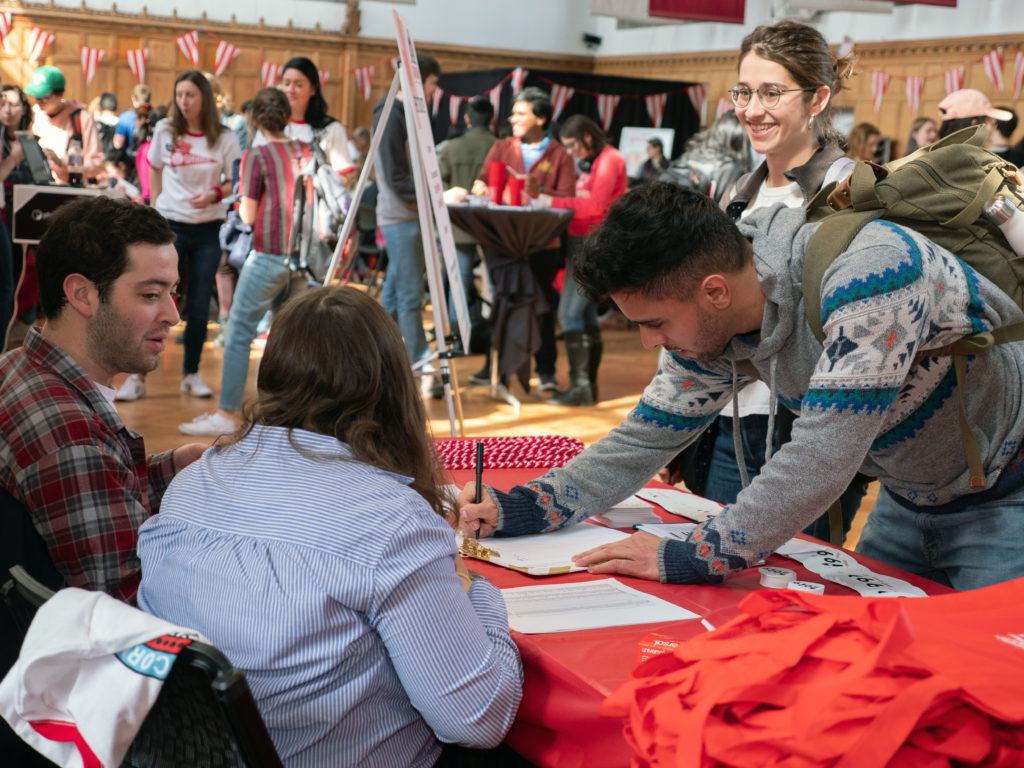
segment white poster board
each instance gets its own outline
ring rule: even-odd
[[[671,128],[638,127],[623,127],[621,133],[618,149],[623,155],[625,160],[627,175],[634,178],[639,176],[641,166],[648,159],[647,150],[647,143],[650,138],[659,138],[663,145],[663,152],[666,158],[671,158],[673,146],[675,130]]]
[[[427,105],[425,99],[413,41],[405,23],[397,11],[393,11],[400,62],[399,73],[415,179],[417,183],[417,202],[428,280],[436,278],[434,271],[437,239],[439,239],[449,283],[451,297],[454,304],[463,349],[469,349],[471,326],[468,307],[457,259],[450,220],[443,196],[444,188],[439,170]],[[435,308],[435,314],[447,312],[447,307]],[[432,291],[432,296],[444,296],[443,290]]]

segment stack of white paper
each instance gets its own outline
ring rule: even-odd
[[[547,575],[586,570],[573,564],[572,557],[587,550],[627,538],[629,534],[589,523],[582,523],[549,533],[514,537],[480,539],[479,544],[495,553],[487,559],[492,563],[535,575]]]
[[[702,522],[717,515],[723,507],[716,502],[690,493],[685,493],[676,489],[656,488],[644,488],[637,492],[637,496],[660,506],[670,513],[682,516],[698,522]]]
[[[693,619],[700,618],[697,614],[661,599],[629,587],[613,578],[572,584],[560,584],[503,589],[502,594],[507,607],[510,628],[523,633],[545,633]]]
[[[663,538],[671,538],[687,541],[690,535],[696,527],[697,523],[679,523],[677,524],[643,525],[639,526],[639,531],[648,533]]]
[[[642,524],[658,524],[661,519],[653,512],[654,508],[652,504],[634,495],[615,505],[605,512],[593,517],[595,521],[614,528],[630,528]]]

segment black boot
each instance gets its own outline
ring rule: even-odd
[[[591,329],[586,332],[590,348],[590,354],[588,366],[588,375],[594,402],[599,402],[598,387],[598,370],[601,362],[603,350],[603,343],[601,337],[600,329]]]
[[[590,351],[589,338],[582,332],[565,332],[564,337],[570,368],[569,380],[570,384],[569,390],[552,396],[551,402],[561,405],[572,406],[589,406],[594,404],[594,397],[590,382]]]

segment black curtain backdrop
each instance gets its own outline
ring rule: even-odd
[[[656,80],[530,69],[523,86],[536,86],[550,93],[553,83],[575,89],[553,126],[574,114],[583,114],[601,124],[598,108],[597,94],[621,95],[608,132],[612,144],[618,146],[621,129],[626,126],[654,126],[643,96],[664,93],[668,93],[661,128],[675,128],[672,157],[681,154],[689,137],[699,130],[699,119],[685,88],[696,83],[682,81]],[[468,99],[481,95],[486,96],[499,82],[503,83],[498,114],[498,126],[510,116],[513,96],[511,77],[513,70],[503,68],[441,75],[438,85],[443,91],[436,115],[432,115],[432,128],[436,143],[444,140],[452,123],[450,115],[450,100],[452,95],[464,97],[457,116],[460,123]]]

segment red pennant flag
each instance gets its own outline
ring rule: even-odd
[[[193,66],[198,66],[199,62],[199,34],[198,30],[194,30],[176,38],[177,46],[185,58],[192,63]]]
[[[697,114],[699,123],[703,124],[705,120],[704,110],[706,101],[707,91],[707,85],[702,83],[686,87],[687,95],[694,109]]]
[[[130,49],[126,52],[126,56],[129,67],[135,77],[137,82],[141,83],[145,82],[146,72],[146,66],[148,59],[148,49],[140,48],[138,49]]]
[[[912,118],[916,116],[920,107],[921,97],[925,80],[924,76],[908,76],[906,80],[906,95]]]
[[[730,98],[724,97],[720,97],[717,103],[716,108],[715,119],[716,121],[725,114],[733,110],[734,106]]]
[[[215,54],[215,73],[218,77],[222,75],[233,60],[240,54],[240,50],[235,46],[220,39],[218,43]]]
[[[837,50],[837,57],[840,58],[847,56],[853,52],[854,48],[854,41],[850,36],[846,35],[843,38]]]
[[[523,89],[523,85],[528,72],[524,67],[518,66],[513,71],[511,75],[511,81],[513,94],[518,94]]]
[[[602,126],[605,132],[609,130],[615,111],[622,96],[617,95],[603,94],[597,94],[598,110]]]
[[[965,76],[965,66],[959,66],[946,71],[944,74],[945,89],[946,95],[963,88]]]
[[[1015,55],[1014,86],[1014,99],[1020,99],[1022,91],[1024,88],[1024,51],[1018,50]]]
[[[35,64],[44,54],[47,48],[52,44],[55,39],[55,35],[38,27],[33,27],[30,32],[29,39],[29,50],[28,59],[30,63]]]
[[[319,79],[320,79],[321,88],[329,81],[330,75],[329,70],[318,70]]]
[[[880,110],[883,98],[890,81],[890,75],[881,71],[876,70],[872,72],[872,102],[874,111],[877,112]]]
[[[667,93],[649,95],[645,97],[645,103],[653,124],[657,128],[661,127],[668,95]]]
[[[9,11],[0,13],[0,42],[6,50],[8,47],[8,37],[12,29],[13,21],[13,16],[12,12]]]
[[[98,66],[105,54],[104,50],[85,46],[81,46],[81,64],[85,83],[88,84],[93,80]]]
[[[998,91],[1004,91],[1003,66],[1003,50],[1001,46],[998,46],[982,57],[983,67],[986,75],[990,80]]]
[[[557,120],[565,107],[574,94],[574,89],[569,87],[556,84],[552,84],[551,91],[551,100],[553,108],[553,120]]]
[[[370,100],[372,89],[372,81],[375,69],[373,65],[363,67],[358,67],[353,70],[355,76],[357,91],[360,92],[365,100]]]
[[[451,125],[457,124],[459,119],[461,104],[465,97],[453,95],[449,95],[449,105],[450,121]]]
[[[272,87],[276,84],[280,77],[282,69],[280,65],[265,61],[261,63],[261,79],[262,87],[267,88]]]
[[[432,97],[431,113],[432,117],[436,117],[438,113],[440,105],[444,92],[440,87],[435,87]]]
[[[500,112],[500,105],[501,93],[503,85],[503,81],[502,81],[488,91],[488,97],[494,109],[494,113],[497,118]]]

